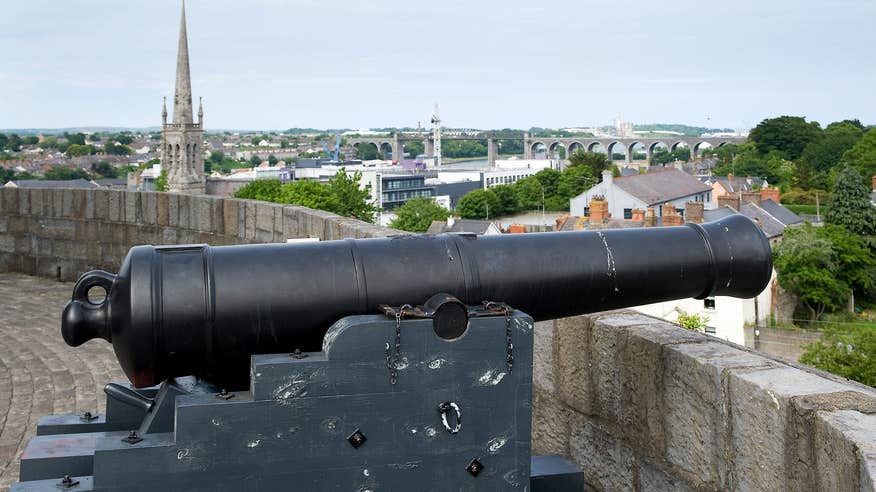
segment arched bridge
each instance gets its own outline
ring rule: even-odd
[[[549,158],[559,158],[561,148],[566,150],[566,156],[578,150],[594,152],[602,152],[608,155],[623,154],[625,163],[632,163],[634,151],[645,152],[646,162],[650,162],[653,155],[660,147],[671,152],[680,147],[690,148],[692,157],[699,155],[706,148],[716,148],[729,144],[741,144],[748,140],[744,137],[687,137],[671,136],[651,138],[557,137],[532,137],[528,132],[523,135],[524,145],[524,158],[531,159],[542,151]],[[347,139],[348,143],[357,149],[359,145],[372,145],[381,153],[385,155],[391,151],[394,160],[403,155],[405,142],[422,140],[426,156],[434,156],[434,142],[431,134],[417,135],[396,134],[391,136],[373,137],[356,137]],[[501,137],[485,132],[480,134],[470,135],[452,135],[442,136],[442,140],[486,140],[488,144],[488,161],[492,166],[498,158],[498,140],[519,140],[519,137]]]

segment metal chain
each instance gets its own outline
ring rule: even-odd
[[[390,372],[390,381],[392,385],[396,385],[398,378],[398,367],[401,361],[401,354],[400,350],[401,346],[401,320],[405,309],[412,309],[412,306],[406,304],[400,307],[395,313],[396,326],[395,333],[395,351],[393,355],[388,341],[385,345],[385,353],[386,365]]]
[[[513,370],[513,364],[514,360],[513,353],[512,332],[511,325],[511,314],[510,309],[506,308],[505,307],[504,312],[506,323],[506,361],[507,365],[508,373],[511,374]]]

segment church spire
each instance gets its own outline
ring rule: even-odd
[[[174,104],[173,119],[173,124],[193,124],[193,115],[189,59],[186,27],[185,4],[185,0],[182,1],[182,12],[179,36],[179,43]]]

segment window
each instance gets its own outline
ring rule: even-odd
[[[684,212],[685,212],[684,208],[676,208],[676,210],[681,217],[684,217]]]
[[[716,308],[715,299],[714,297],[710,297],[705,299],[704,300],[704,309],[715,310]]]
[[[583,213],[583,214],[585,217],[589,217],[590,215],[590,209],[589,207],[585,207]]]
[[[628,220],[631,219],[632,219],[632,209],[626,208],[623,211],[624,219]]]

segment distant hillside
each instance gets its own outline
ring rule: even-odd
[[[680,124],[642,124],[644,125],[634,124],[634,131],[639,132],[668,131],[681,133],[686,136],[694,137],[702,135],[704,133],[713,133],[734,132],[735,130],[726,128],[722,129],[718,128],[713,128],[697,127]]]

